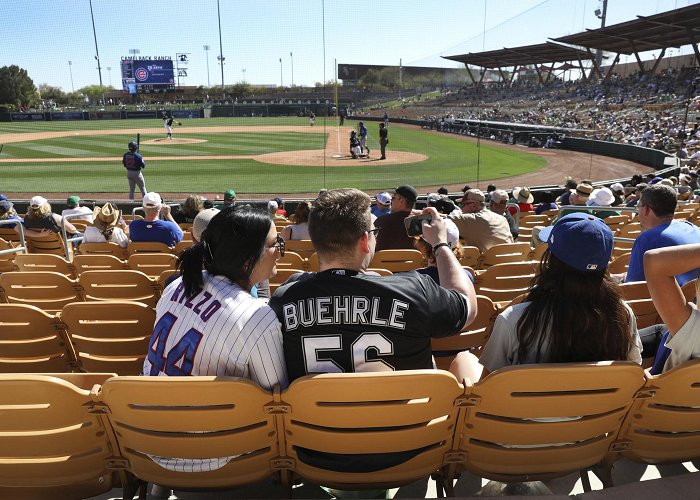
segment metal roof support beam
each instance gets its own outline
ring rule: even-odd
[[[543,85],[544,83],[539,67],[539,64],[535,63],[534,66],[536,73],[537,73],[540,85]]]
[[[589,77],[593,77],[594,74],[597,74],[599,78],[603,78],[603,75],[601,71],[599,66],[597,65],[595,56],[594,55],[589,47],[585,47],[590,56],[592,64],[592,68]],[[579,61],[580,63],[580,58]]]
[[[506,82],[507,80],[507,78],[503,71],[501,67],[499,65],[498,70],[500,75],[503,82]]]
[[[613,70],[620,59],[620,53],[617,53],[616,56],[611,65],[608,69],[604,78],[604,81],[607,82],[610,78],[612,74]]]
[[[514,64],[509,84],[511,87],[515,77],[515,76],[519,69],[519,66],[515,65]]]
[[[468,64],[465,63],[465,67],[472,82],[472,85],[476,84],[476,80],[474,77]]]
[[[656,74],[656,70],[657,70],[659,65],[665,54],[667,48],[663,48],[660,53],[654,65],[651,70],[652,75]]]
[[[700,65],[700,53],[698,49],[698,43],[695,39],[693,32],[694,31],[689,28],[688,29],[688,36],[690,43],[693,48],[696,58],[698,65]]]
[[[482,68],[480,74],[481,72],[480,78],[478,84],[481,85],[482,85],[484,77],[485,77],[486,72],[486,68]]]
[[[546,75],[545,83],[548,83],[553,72],[554,67],[555,63],[552,63],[547,72],[547,77]]]
[[[640,71],[641,74],[645,74],[645,70],[644,65],[639,56],[639,53],[634,42],[630,40],[630,44],[632,47],[634,51],[633,53],[637,61]]]

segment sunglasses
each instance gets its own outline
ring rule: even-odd
[[[276,236],[276,240],[275,244],[270,248],[276,248],[278,249],[280,253],[280,257],[284,257],[285,253],[285,240],[279,235]]]

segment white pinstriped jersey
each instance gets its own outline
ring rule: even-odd
[[[210,375],[242,377],[252,380],[265,389],[270,389],[278,383],[284,388],[289,384],[283,353],[281,326],[275,314],[263,300],[254,298],[246,291],[223,276],[211,276],[204,271],[203,276],[204,286],[202,291],[190,300],[186,299],[181,278],[176,279],[165,290],[156,307],[156,321],[143,371],[143,375],[164,376]],[[190,460],[174,458],[151,457],[158,463],[167,469],[179,471],[203,471],[217,469],[226,464],[232,457],[223,457],[205,460]]]

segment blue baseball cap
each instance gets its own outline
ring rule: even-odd
[[[610,228],[600,219],[588,213],[578,212],[564,216],[553,225],[541,230],[540,239],[546,241],[552,254],[566,264],[580,271],[599,273],[604,272],[610,260],[613,249],[613,234]]]

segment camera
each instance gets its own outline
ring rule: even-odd
[[[415,216],[410,216],[404,219],[404,222],[408,236],[413,237],[422,235],[422,226],[424,221],[431,222],[433,218],[429,215],[417,215]]]

